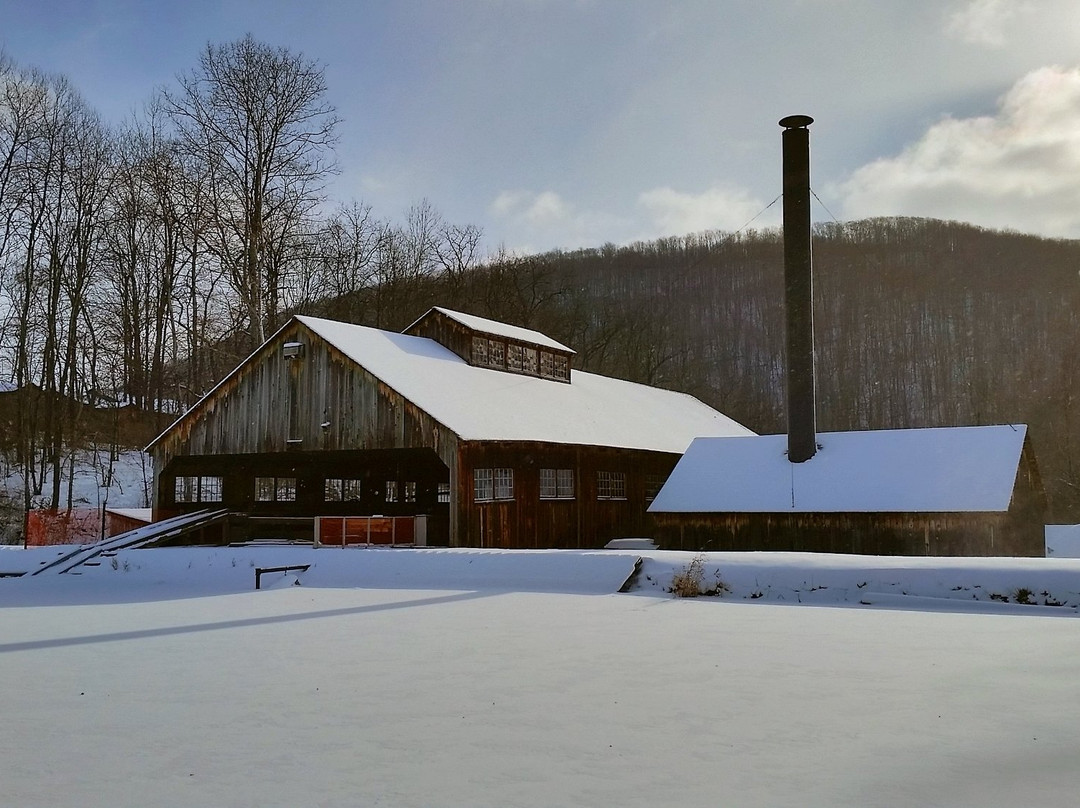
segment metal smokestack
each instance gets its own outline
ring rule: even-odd
[[[783,218],[787,354],[786,359],[787,369],[788,458],[791,463],[808,461],[817,452],[814,359],[810,189],[809,126],[814,120],[807,115],[792,115],[781,119],[783,154]]]

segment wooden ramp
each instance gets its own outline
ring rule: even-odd
[[[152,523],[90,545],[83,546],[54,560],[30,574],[37,575],[47,572],[57,574],[67,573],[104,554],[124,549],[131,549],[149,546],[201,529],[225,519],[230,513],[226,510],[204,510]]]

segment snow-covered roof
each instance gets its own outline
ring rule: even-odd
[[[1025,425],[988,426],[819,433],[820,448],[811,460],[791,464],[786,457],[787,435],[773,435],[744,438],[699,438],[693,442],[650,507],[650,512],[927,512],[1006,511],[1009,507],[1026,431]]]
[[[571,371],[571,384],[472,366],[432,339],[300,315],[297,320],[464,440],[532,441],[642,449],[681,454],[696,436],[753,435],[751,431],[691,396],[576,370]]]
[[[573,354],[573,350],[540,332],[440,307],[433,307],[424,317],[428,316],[431,311],[437,311],[471,329],[483,333],[507,338]],[[423,316],[404,330],[407,332],[423,318]]]

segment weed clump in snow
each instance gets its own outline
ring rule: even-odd
[[[673,575],[670,592],[676,597],[722,596],[731,592],[730,588],[722,579],[719,569],[714,570],[712,575],[713,581],[711,585],[706,583],[705,563],[706,559],[703,554],[698,554],[681,570],[677,570]]]

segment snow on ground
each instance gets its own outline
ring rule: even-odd
[[[664,584],[691,563],[692,554],[649,552],[631,594],[613,592],[639,554],[240,547],[132,550],[74,575],[0,578],[0,651],[6,686],[0,692],[3,802],[19,806],[361,805],[416,806],[686,805],[996,806],[1073,804],[1080,784],[1074,737],[1080,714],[1080,637],[1076,624],[1080,562],[1063,559],[894,559],[786,554],[713,554],[703,557],[704,576],[718,568],[731,593],[721,598],[673,599]],[[982,591],[1044,590],[1071,605],[1046,608],[965,596]],[[0,572],[34,568],[59,550],[0,550]],[[269,588],[254,592],[254,567],[311,562],[308,572],[264,579]]]
[[[113,465],[109,485],[105,485],[109,462],[108,448],[77,450],[71,501],[73,507],[98,508],[102,506],[140,508],[148,505],[148,495],[152,481],[152,462],[146,453],[135,450],[123,450]],[[0,477],[0,488],[17,502],[22,502],[23,477],[20,470],[11,467],[9,475]],[[51,490],[51,472],[47,471],[42,488],[43,495],[35,497],[35,507],[40,507]],[[67,508],[68,478],[65,464],[61,486],[61,507]]]

